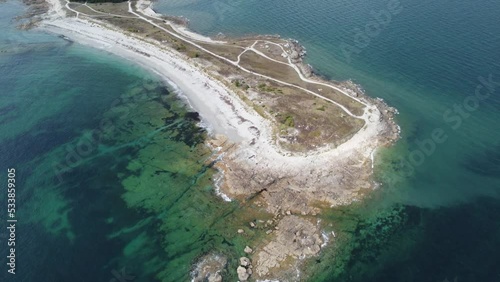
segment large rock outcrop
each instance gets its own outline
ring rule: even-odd
[[[279,223],[274,233],[277,236],[262,248],[256,251],[255,262],[255,273],[262,278],[269,274],[272,269],[278,269],[282,267],[282,263],[289,257],[296,259],[301,258],[306,258],[318,254],[321,248],[322,241],[320,231],[317,225],[303,218],[292,215],[290,216],[285,216]]]

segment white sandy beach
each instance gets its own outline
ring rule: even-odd
[[[239,122],[238,115],[244,117],[255,124],[261,122],[256,115],[249,113],[242,102],[234,101],[235,109],[231,109],[221,97],[227,97],[231,100],[235,100],[220,83],[210,78],[183,58],[174,53],[137,39],[125,35],[104,24],[100,25],[80,18],[67,18],[62,16],[64,12],[58,0],[49,0],[52,5],[51,16],[46,19],[40,27],[43,30],[65,36],[78,43],[103,50],[137,63],[147,69],[156,73],[179,90],[179,94],[185,97],[193,108],[200,113],[204,123],[215,133],[226,135],[230,139],[238,142],[252,137],[248,131]],[[148,53],[149,57],[140,53]]]

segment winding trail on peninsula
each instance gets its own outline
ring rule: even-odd
[[[145,14],[138,9],[136,10],[142,14],[139,14],[133,10],[132,1],[128,0],[128,12],[136,17],[132,17],[114,14],[110,14],[97,11],[86,4],[80,4],[85,6],[98,13],[103,15],[103,17],[110,16],[125,18],[135,18],[140,19],[162,30],[170,35],[199,49],[240,69],[243,71],[259,77],[263,78],[291,87],[301,90],[307,93],[331,103],[339,107],[347,114],[351,117],[368,121],[369,117],[369,112],[367,109],[371,107],[361,100],[356,98],[339,88],[329,84],[312,80],[305,77],[297,66],[291,62],[290,56],[287,56],[288,64],[271,58],[254,48],[254,47],[260,40],[256,40],[251,46],[244,49],[238,56],[238,60],[234,61],[230,59],[215,53],[207,49],[193,41],[168,30],[150,19],[146,18],[147,17],[163,21],[164,19]],[[299,75],[300,79],[305,82],[328,87],[339,92],[365,106],[364,114],[360,116],[354,114],[343,105],[333,100],[308,89],[259,73],[246,69],[240,65],[240,56],[248,51],[251,51],[264,58],[284,65],[293,68],[295,72]],[[72,2],[66,1],[65,7],[78,15],[83,15],[91,17],[98,17],[100,16],[86,14],[73,9],[68,5]],[[279,44],[265,40],[261,41],[280,47],[283,52],[286,53],[283,47]]]

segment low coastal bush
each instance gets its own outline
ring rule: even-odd
[[[282,90],[268,85],[264,83],[262,83],[258,85],[258,89],[263,92],[272,92],[276,93],[283,94],[283,92]]]
[[[187,49],[185,45],[181,43],[182,44],[176,44],[175,49],[178,51],[183,52],[187,50],[185,49]]]

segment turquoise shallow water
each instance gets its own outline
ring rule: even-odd
[[[115,99],[136,84],[142,84],[144,79],[148,77],[146,73],[119,60],[78,46],[54,36],[33,32],[20,32],[14,28],[16,23],[10,19],[22,11],[22,6],[15,1],[2,5],[0,45],[2,50],[0,57],[1,112],[0,135],[2,172],[9,167],[16,167],[18,215],[19,221],[17,231],[17,253],[18,259],[16,276],[10,276],[4,267],[0,275],[2,281],[86,281],[99,276],[101,281],[108,281],[113,278],[112,269],[128,266],[110,262],[111,257],[118,256],[125,244],[118,241],[105,241],[105,236],[121,226],[142,218],[127,210],[119,200],[120,192],[116,187],[106,185],[106,177],[112,184],[114,167],[123,166],[124,159],[105,156],[91,169],[78,166],[72,174],[65,175],[59,183],[54,165],[65,157],[63,146],[71,144],[85,132],[98,127],[100,116],[109,109]],[[117,225],[106,224],[106,220],[112,220]],[[2,257],[6,256],[6,250],[2,247]],[[6,201],[2,192],[2,204]]]
[[[187,17],[193,30],[209,35],[224,34],[234,36],[249,34],[277,34],[299,40],[308,50],[308,60],[320,75],[337,80],[351,79],[363,86],[368,95],[382,98],[400,111],[398,122],[402,128],[402,138],[396,146],[378,153],[376,171],[381,187],[364,206],[332,212],[330,218],[351,239],[341,243],[346,247],[317,261],[317,281],[446,281],[495,281],[500,281],[500,272],[495,268],[500,258],[493,250],[499,250],[500,142],[500,83],[500,34],[498,18],[500,2],[492,0],[472,1],[418,1],[414,0],[386,1],[345,0],[219,1],[198,0],[188,1],[162,0],[154,5],[158,12]],[[434,130],[446,136],[445,142],[431,142]],[[480,94],[491,94],[479,102],[474,97],[478,85],[483,85]],[[494,82],[482,84],[478,77],[489,78]],[[373,24],[378,16],[382,23]]]

